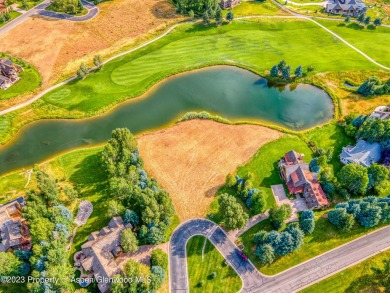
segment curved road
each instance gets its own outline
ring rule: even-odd
[[[51,11],[46,10],[46,7],[50,5],[51,0],[46,0],[32,8],[25,13],[19,16],[10,22],[0,28],[0,36],[4,34],[20,24],[30,17],[35,15],[39,15],[53,18],[69,20],[69,21],[80,22],[89,20],[95,17],[99,12],[99,8],[93,4],[87,1],[82,0],[84,6],[88,11],[87,15],[79,16],[74,16],[63,13],[58,13]]]
[[[244,262],[237,254],[238,247],[229,239],[224,231],[216,224],[206,219],[193,219],[182,224],[175,230],[170,239],[169,254],[170,292],[174,293],[179,292],[189,292],[189,284],[187,270],[186,249],[186,245],[189,239],[196,235],[201,235],[208,238],[242,279],[243,284],[241,292],[263,292],[288,293],[298,291],[320,280],[328,277],[346,268],[362,261],[380,252],[390,248],[390,226],[375,231],[327,252],[276,275],[272,276],[267,276],[259,272],[250,261]]]

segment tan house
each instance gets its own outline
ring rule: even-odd
[[[120,245],[120,237],[123,230],[127,228],[132,228],[131,224],[124,224],[122,217],[114,217],[109,223],[107,227],[105,227],[99,231],[94,232],[90,234],[88,241],[81,246],[82,252],[80,256],[80,263],[83,269],[93,274],[94,277],[97,281],[99,290],[104,293],[109,291],[111,286],[110,282],[106,281],[108,280],[116,275],[122,273],[116,262],[116,257],[120,255],[123,251]]]
[[[0,58],[0,89],[6,90],[4,89],[6,89],[15,83],[20,80],[19,74],[23,71],[22,67],[18,65],[13,63],[10,59],[2,58]]]
[[[31,239],[29,231],[26,220],[22,218],[22,209],[26,204],[23,197],[20,197],[8,203],[0,206],[0,234],[2,240],[0,244],[0,252],[3,252],[11,250],[31,250]]]

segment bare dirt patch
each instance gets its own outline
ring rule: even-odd
[[[159,183],[170,195],[179,218],[183,221],[192,218],[204,216],[218,188],[224,183],[226,175],[230,172],[234,172],[237,167],[250,159],[262,145],[283,136],[281,132],[260,126],[250,125],[228,125],[206,120],[192,120],[184,122],[163,130],[143,135],[138,138],[140,153],[145,163],[145,168],[152,177],[156,178]]]
[[[129,46],[135,42],[142,40],[140,36],[146,33],[165,28],[170,23],[178,20],[180,16],[176,15],[174,7],[166,1],[158,0],[115,0],[99,4],[100,12],[95,18],[87,22],[77,23],[61,20],[39,17],[30,18],[23,23],[6,34],[0,37],[0,51],[22,58],[36,66],[43,77],[44,84],[52,83],[62,76],[67,74],[74,73],[82,60],[87,63],[91,63],[94,55],[99,54],[103,56],[108,56],[124,47]]]

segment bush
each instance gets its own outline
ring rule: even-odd
[[[151,256],[151,265],[154,266],[159,266],[166,270],[168,269],[168,257],[166,253],[161,249],[156,249],[152,251]]]
[[[304,220],[300,220],[300,229],[307,235],[311,234],[314,230],[315,226],[315,222],[314,219],[302,219]]]

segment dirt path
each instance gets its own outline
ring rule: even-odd
[[[182,221],[196,217],[203,217],[207,212],[208,208],[214,197],[215,193],[224,182],[227,174],[236,170],[237,166],[241,165],[248,161],[258,150],[263,145],[282,136],[281,132],[264,127],[253,125],[228,125],[206,120],[191,120],[173,126],[163,130],[143,135],[138,138],[140,153],[145,163],[145,168],[152,177],[156,178],[160,185],[170,194],[177,213]]]

